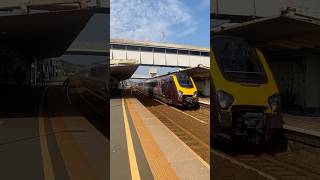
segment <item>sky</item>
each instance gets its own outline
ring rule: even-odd
[[[150,41],[163,42],[168,42],[180,44],[187,44],[208,47],[210,46],[209,30],[210,26],[210,0],[110,0],[110,12],[111,38],[118,38]]]
[[[210,47],[210,0],[110,0],[110,34],[111,38],[116,38],[147,41],[162,42],[166,42],[178,44],[193,45],[205,47]],[[135,74],[142,74],[147,75],[150,67],[143,66],[145,67],[139,67]],[[158,74],[164,74],[168,72],[176,70],[176,68],[157,68]]]

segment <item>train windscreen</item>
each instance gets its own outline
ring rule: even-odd
[[[213,39],[213,48],[214,54],[218,64],[226,79],[231,81],[240,82],[265,83],[267,79],[264,70],[263,65],[262,65],[254,48],[241,39],[233,37],[217,37]]]
[[[193,86],[190,76],[185,73],[177,73],[176,76],[179,83],[181,87],[188,88],[192,88]]]

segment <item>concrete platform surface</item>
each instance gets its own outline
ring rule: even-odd
[[[122,118],[127,119],[128,121],[127,125],[131,126],[129,129],[132,136],[133,150],[130,149],[130,143],[128,143],[128,134],[123,131],[119,131],[119,125],[116,136],[115,131],[111,132],[111,168],[113,168],[113,163],[116,163],[118,167],[123,166],[122,173],[128,174],[125,171],[130,167],[131,178],[138,175],[139,177],[151,175],[155,179],[195,179],[200,180],[205,179],[210,180],[210,166],[197,155],[159,120],[136,99],[132,97],[125,96],[123,99],[125,112]],[[122,159],[123,165],[119,162],[120,158],[115,162],[116,157],[112,155],[117,155],[116,152],[122,151],[127,153],[127,159]],[[120,134],[126,134],[126,143],[117,142],[113,142],[113,136],[118,137],[123,135]],[[120,177],[117,172],[111,172],[111,180],[114,177]],[[111,115],[113,114],[112,110],[115,112],[114,108],[120,106],[114,106],[111,100]],[[116,125],[115,119],[111,119],[111,128]],[[118,144],[118,148],[122,143],[122,149],[117,149],[115,144]],[[117,138],[117,140],[124,140],[124,138]],[[121,117],[118,121],[124,121]],[[123,147],[128,149],[123,151]],[[134,170],[135,165],[138,170]],[[131,151],[135,152],[133,155]]]
[[[176,176],[179,179],[210,179],[210,166],[197,155],[162,123],[135,98],[126,98],[126,103],[135,127],[138,133],[140,142],[151,170],[156,179],[166,179],[170,177],[174,180]],[[164,176],[163,174],[167,174],[169,176]]]
[[[199,97],[199,103],[207,105],[210,105],[210,97]]]
[[[320,137],[320,117],[299,116],[296,115],[284,114],[283,115],[283,119],[285,123],[284,126],[285,129],[291,130],[303,133]]]

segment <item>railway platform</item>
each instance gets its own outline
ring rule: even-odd
[[[199,103],[206,105],[210,105],[210,97],[199,97]]]
[[[303,116],[287,114],[283,114],[284,126],[285,129],[293,131],[318,137],[320,137],[320,117]]]
[[[204,161],[185,144],[145,107],[134,97],[126,94],[112,97],[110,101],[110,137],[111,135],[110,147],[111,179],[210,179],[210,168],[207,162]]]
[[[66,88],[62,86],[51,85],[47,87],[30,87],[10,88],[3,90],[0,95],[2,100],[0,104],[2,110],[0,117],[0,166],[1,170],[0,179],[31,179],[35,180],[52,179],[58,179],[60,180],[71,179],[86,180],[84,179],[102,180],[109,176],[109,144],[109,140],[99,131],[88,120],[79,110],[77,106],[79,99],[73,91],[66,91]],[[90,109],[85,107],[88,111]]]

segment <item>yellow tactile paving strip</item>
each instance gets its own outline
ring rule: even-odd
[[[132,138],[128,121],[126,110],[125,106],[124,99],[122,99],[123,112],[124,118],[125,131],[126,135],[128,151],[129,161],[131,173],[132,180],[138,180],[142,179],[140,177],[139,171],[135,154],[135,150],[134,150]]]
[[[56,140],[67,170],[70,179],[75,180],[89,180],[87,179],[93,180],[98,179],[94,173],[94,172],[89,164],[89,163],[85,157],[86,157],[81,150],[72,135],[68,133],[58,133],[54,136],[56,136]],[[53,131],[56,132],[60,132],[64,130],[65,130],[64,119],[63,117],[58,117],[56,118],[50,118],[50,122],[52,126]]]
[[[134,104],[130,99],[126,99],[126,103],[132,119],[136,130],[140,140],[140,142],[153,175],[155,179],[172,180],[179,179],[175,172],[169,163],[165,156],[161,151],[158,145],[154,140],[148,129],[145,126],[140,116],[137,112],[138,110]]]
[[[44,176],[45,180],[54,180],[55,178],[52,165],[51,157],[49,151],[46,134],[44,121],[45,121],[43,114],[43,109],[44,103],[45,93],[47,90],[48,89],[44,90],[41,96],[41,100],[39,108],[39,131],[40,139],[41,151],[43,167],[44,172]]]

